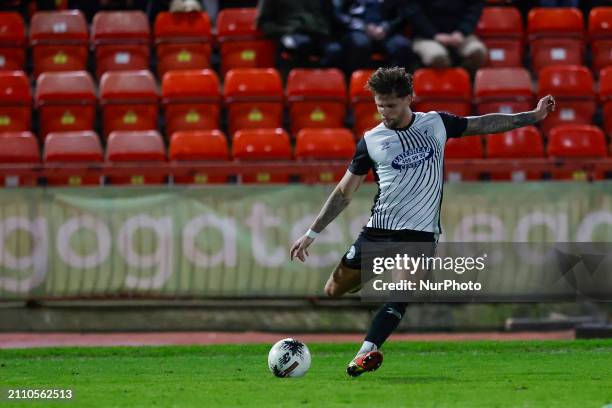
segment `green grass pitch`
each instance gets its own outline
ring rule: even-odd
[[[384,346],[385,360],[378,372],[365,374],[358,378],[349,378],[344,372],[345,365],[354,355],[356,344],[309,344],[313,359],[311,368],[305,377],[298,379],[274,378],[267,368],[267,355],[270,345],[230,345],[159,347],[62,348],[10,350],[0,350],[0,387],[3,393],[0,404],[70,407],[233,407],[237,406],[272,407],[332,407],[339,406],[362,407],[601,407],[612,403],[612,340],[587,341],[469,342],[438,343],[390,342]],[[27,388],[71,388],[75,395],[74,401],[55,402],[6,402],[7,388]]]

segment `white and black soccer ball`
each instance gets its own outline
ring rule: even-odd
[[[311,363],[311,356],[308,347],[303,343],[292,338],[287,338],[279,341],[272,346],[268,356],[268,367],[273,374],[278,377],[301,377],[309,370]]]

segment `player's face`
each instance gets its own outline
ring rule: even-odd
[[[385,126],[390,129],[402,127],[408,125],[407,120],[409,117],[411,98],[410,96],[404,97],[398,97],[394,94],[386,95],[375,94],[374,99],[379,113]]]

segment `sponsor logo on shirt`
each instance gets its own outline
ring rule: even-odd
[[[400,170],[404,170],[408,168],[414,168],[419,166],[428,160],[433,156],[434,151],[432,147],[427,146],[425,147],[419,147],[408,150],[402,153],[395,157],[391,164],[394,169]]]

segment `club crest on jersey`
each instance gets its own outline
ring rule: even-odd
[[[425,147],[421,147],[410,149],[402,153],[395,157],[391,164],[394,169],[401,170],[417,167],[422,164],[433,156],[434,151],[432,147],[427,146]]]

